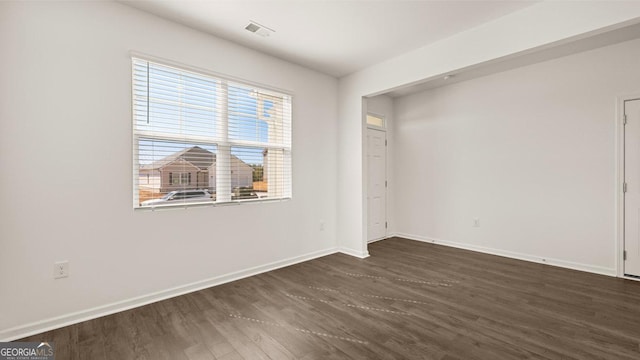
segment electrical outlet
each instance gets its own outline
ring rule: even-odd
[[[474,218],[473,221],[473,227],[480,227],[480,222],[479,218]]]
[[[62,262],[58,262],[54,263],[54,279],[58,279],[68,277],[69,275],[69,262],[67,261],[60,261]]]
[[[325,223],[323,219],[322,221],[321,219],[319,227],[320,231],[324,231],[325,227]]]

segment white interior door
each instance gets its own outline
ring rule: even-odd
[[[367,143],[368,149],[367,153],[368,171],[367,203],[368,205],[368,241],[377,240],[382,239],[386,237],[386,131],[369,128],[367,130]]]
[[[624,127],[624,180],[626,190],[624,196],[624,247],[626,258],[624,262],[624,273],[627,275],[640,276],[640,99],[625,101],[624,106],[626,118],[626,123]]]

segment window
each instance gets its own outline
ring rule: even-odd
[[[367,121],[367,125],[378,127],[384,127],[384,118],[380,116],[371,114],[367,114],[366,121]]]
[[[169,182],[173,185],[189,185],[190,183],[190,177],[191,173],[169,173]]]
[[[133,73],[132,90],[133,118],[134,189],[133,200],[136,208],[204,203],[220,203],[291,198],[291,96],[286,94],[227,79],[138,58],[132,58]]]

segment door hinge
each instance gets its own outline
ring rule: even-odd
[[[388,144],[387,140],[385,138],[385,146],[389,145]]]
[[[627,183],[625,183],[627,182],[623,183],[623,193],[626,193],[627,191]]]
[[[385,187],[389,186],[388,185],[388,183],[385,179]]]
[[[626,125],[627,123],[627,116],[625,113],[623,116],[623,125]]]
[[[623,260],[627,261],[625,260],[627,260],[627,252],[625,249],[623,252]]]
[[[388,228],[388,222],[385,222],[385,228]]]

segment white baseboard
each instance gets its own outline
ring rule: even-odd
[[[427,237],[413,234],[399,233],[395,233],[389,237],[394,236],[418,241],[431,243],[473,251],[515,259],[544,264],[603,275],[617,277],[616,269],[596,266],[551,258],[547,258],[526,254],[497,249],[484,247],[475,245],[450,241]]]
[[[350,248],[340,247],[339,249],[338,247],[338,252],[348,255],[363,259],[368,257],[370,256],[368,252],[369,251],[358,251]]]
[[[7,342],[47,331],[127,310],[163,300],[237,280],[310,260],[339,252],[338,248],[330,248],[278,261],[231,273],[152,293],[92,308],[11,328],[0,330],[0,342]]]

